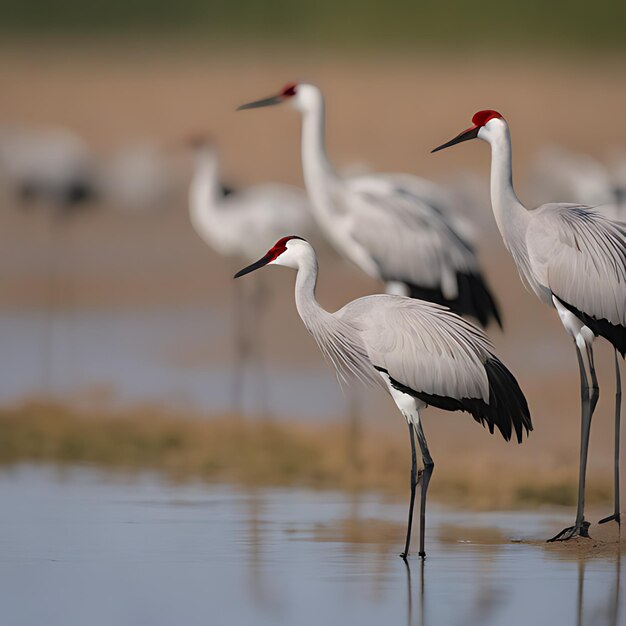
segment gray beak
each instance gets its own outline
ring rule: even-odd
[[[477,137],[480,127],[477,126],[473,126],[458,135],[451,140],[437,147],[430,152],[433,153],[457,144]]]
[[[276,95],[241,105],[236,109],[237,111],[276,105],[280,104],[284,101],[284,97],[281,95]]]

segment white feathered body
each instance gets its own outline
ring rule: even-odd
[[[251,186],[224,196],[218,178],[216,154],[199,154],[195,173],[191,183],[189,200],[190,216],[194,228],[204,241],[220,255],[248,259],[258,258],[267,248],[268,243],[288,234],[310,234],[312,227],[307,196],[303,190],[291,185],[272,183]]]

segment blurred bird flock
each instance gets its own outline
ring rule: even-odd
[[[493,223],[489,197],[487,156],[476,147],[435,160],[428,152],[476,110],[492,106],[503,112],[513,127],[518,188],[528,205],[557,201],[609,206],[614,220],[626,217],[626,77],[622,28],[626,14],[624,3],[535,3],[321,3],[292,3],[112,2],[98,8],[67,0],[54,3],[3,2],[0,110],[0,180],[2,184],[0,330],[4,343],[0,392],[0,462],[8,466],[24,461],[100,465],[127,472],[154,468],[172,479],[375,490],[404,495],[410,458],[402,419],[385,395],[352,386],[342,396],[292,305],[292,277],[281,271],[243,285],[230,283],[233,272],[263,254],[280,235],[299,234],[314,242],[323,275],[318,297],[330,311],[357,297],[382,291],[383,285],[340,258],[311,221],[301,175],[298,114],[292,112],[255,117],[234,113],[237,105],[292,80],[308,79],[320,86],[327,97],[329,157],[346,176],[393,170],[429,177],[445,188],[471,235],[483,273],[500,302],[504,331],[490,327],[490,337],[521,385],[532,410],[535,433],[519,450],[486,436],[462,414],[428,411],[424,423],[435,458],[442,459],[432,484],[432,497],[471,507],[523,507],[575,503],[579,410],[571,348],[554,315],[525,293]],[[611,500],[612,392],[607,386],[594,421],[587,495],[593,505]],[[215,240],[193,218],[193,194],[210,193],[223,231]],[[239,210],[275,215],[263,225],[249,217],[232,227],[228,219]],[[610,350],[600,347],[596,361],[602,379],[611,378]],[[187,189],[205,166],[210,186]]]

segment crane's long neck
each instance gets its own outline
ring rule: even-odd
[[[332,211],[332,204],[329,198],[329,187],[338,177],[327,155],[325,143],[325,108],[322,96],[320,92],[302,114],[302,137],[301,146],[303,173],[306,187],[313,203],[313,207],[317,214]]]
[[[335,315],[327,311],[320,306],[315,297],[315,290],[317,279],[318,267],[315,255],[299,260],[295,291],[296,306],[300,316],[309,332],[313,337],[324,355],[332,364],[336,372],[339,382],[346,381],[348,377],[355,376],[361,380],[369,382],[373,380],[378,382],[379,378],[369,362],[366,352],[354,330]]]
[[[530,217],[528,211],[519,200],[514,190],[512,176],[512,155],[510,135],[507,125],[503,125],[501,129],[489,140],[492,152],[490,185],[492,206],[496,221],[506,246],[510,249],[524,235]]]
[[[330,314],[322,308],[316,300],[315,293],[317,283],[318,269],[318,264],[314,254],[310,257],[302,258],[299,262],[295,286],[295,295],[296,307],[300,316],[308,330],[315,336],[321,320],[325,317]]]
[[[190,210],[192,214],[192,220],[194,217],[204,217],[205,219],[217,211],[217,204],[222,195],[221,186],[219,180],[219,168],[217,155],[211,149],[200,149],[195,156],[195,169],[190,188]]]
[[[380,378],[372,366],[358,331],[337,314],[330,313],[321,307],[315,297],[318,267],[315,255],[311,249],[311,253],[301,257],[298,263],[298,271],[295,290],[296,307],[307,329],[313,337],[324,355],[333,364],[340,383],[353,376],[364,382],[380,384]]]

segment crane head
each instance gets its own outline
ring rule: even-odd
[[[284,265],[288,267],[297,267],[297,263],[295,258],[291,258],[289,252],[299,245],[299,242],[308,243],[304,239],[298,236],[293,235],[280,238],[274,245],[262,258],[239,271],[233,277],[237,278],[270,264]]]
[[[280,104],[293,97],[297,94],[298,85],[294,83],[290,83],[284,86],[278,94],[238,106],[236,111],[269,106]]]
[[[430,152],[433,153],[465,141],[479,137],[482,137],[481,132],[493,119],[504,120],[503,116],[495,110],[484,110],[476,112],[472,118],[473,125],[469,128],[465,130],[449,141],[437,147]]]
[[[195,150],[210,147],[214,145],[212,138],[206,133],[200,131],[196,131],[187,135],[187,136],[184,140],[185,145]]]

